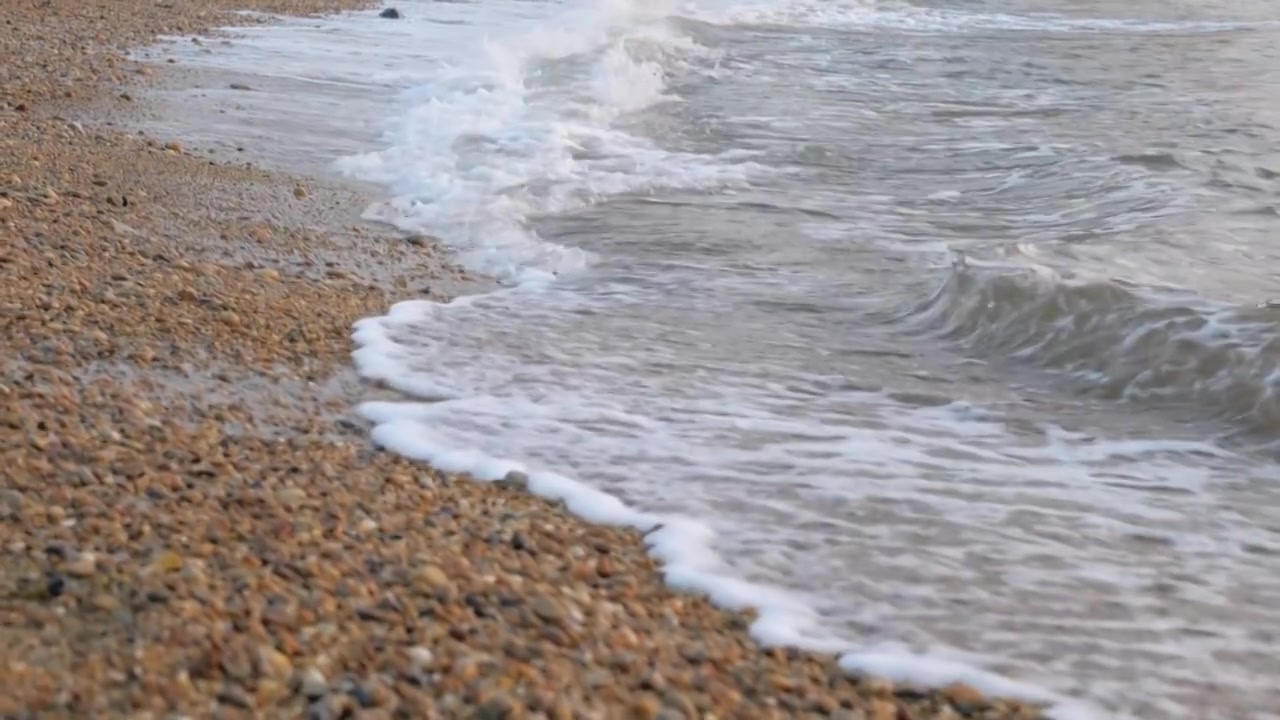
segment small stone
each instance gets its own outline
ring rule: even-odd
[[[164,146],[166,150],[175,153],[179,153],[183,152],[183,147],[181,143],[176,141],[170,141]]]
[[[859,684],[864,691],[870,695],[880,697],[887,697],[893,695],[895,691],[895,684],[890,680],[880,677],[868,677],[860,681]]]
[[[372,606],[364,606],[356,609],[356,615],[359,619],[370,622],[377,622],[389,624],[395,622],[395,617],[388,612],[380,608]]]
[[[315,700],[322,697],[328,693],[328,682],[323,674],[313,667],[307,667],[298,673],[295,682],[298,693],[309,700]]]
[[[113,218],[109,220],[112,228],[115,232],[126,235],[135,236],[140,235],[139,231],[128,225]]]
[[[444,571],[437,566],[428,564],[418,569],[414,576],[415,584],[422,590],[431,590],[448,586],[452,584]]]
[[[270,645],[261,645],[258,650],[258,665],[260,674],[265,676],[282,680],[289,677],[293,672],[292,663],[286,655]]]
[[[216,698],[219,703],[235,707],[246,710],[251,710],[253,706],[252,698],[243,689],[236,685],[229,684],[223,687]]]
[[[582,680],[587,688],[594,691],[609,684],[613,679],[613,675],[608,671],[597,668],[598,669],[589,670],[582,676]]]
[[[164,551],[154,558],[148,567],[148,572],[156,574],[171,573],[182,569],[185,564],[185,560],[183,556],[173,551]]]
[[[514,720],[525,717],[524,707],[516,700],[505,697],[490,698],[478,706],[471,714],[471,720]]]
[[[528,486],[529,478],[527,474],[517,471],[509,471],[502,480],[498,481],[497,485],[505,489],[516,490],[526,490]]]
[[[91,552],[77,553],[64,564],[63,569],[67,574],[73,577],[82,578],[89,577],[95,574],[97,570],[97,558],[95,554]]]
[[[565,613],[564,609],[561,605],[545,595],[537,595],[529,602],[529,607],[537,617],[547,622],[561,622],[565,617]]]
[[[370,676],[362,683],[357,684],[361,691],[357,699],[363,708],[384,708],[395,702],[396,698],[394,691],[376,676]]]
[[[661,706],[657,699],[647,694],[643,694],[631,702],[628,717],[637,719],[656,720],[661,712]]]
[[[25,500],[24,496],[20,491],[9,489],[0,491],[0,519],[12,519],[20,517],[24,508]]]
[[[434,653],[429,649],[421,645],[416,645],[409,648],[406,653],[411,664],[415,670],[419,670],[433,663],[435,658]]]
[[[961,714],[950,706],[944,705],[938,710],[934,720],[961,720]]]
[[[298,487],[286,487],[276,493],[276,497],[280,504],[288,508],[295,508],[306,502],[308,498],[306,491]]]
[[[304,199],[308,196],[308,192],[304,186],[300,185],[294,187],[293,193],[296,199]]]
[[[975,706],[986,704],[987,698],[982,692],[971,686],[966,684],[957,682],[947,686],[941,690],[942,695],[956,705]]]
[[[233,90],[244,91],[249,91],[253,89],[251,86],[245,84],[239,83],[230,83],[229,88]]]
[[[337,720],[341,718],[356,718],[356,705],[353,699],[345,695],[330,695],[316,699],[308,709],[305,717],[309,720]]]
[[[875,698],[870,701],[867,716],[868,720],[898,720],[899,716],[898,707],[894,702],[879,698]]]
[[[401,19],[402,15],[395,7],[385,9],[379,13],[379,18],[390,19]]]
[[[223,649],[221,661],[221,667],[226,677],[239,681],[248,680],[253,674],[253,662],[248,650],[242,643],[232,643]]]

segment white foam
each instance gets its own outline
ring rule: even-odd
[[[758,617],[751,627],[751,636],[765,647],[784,646],[842,655],[840,665],[850,672],[884,675],[898,681],[937,686],[963,681],[989,694],[1052,704],[1054,717],[1064,720],[1103,717],[1098,711],[1030,684],[1013,681],[968,663],[954,661],[944,652],[918,652],[899,646],[861,647],[854,642],[832,636],[806,597],[782,589],[743,580],[727,567],[716,550],[718,537],[709,526],[695,519],[636,510],[614,496],[563,474],[454,444],[450,434],[436,431],[452,425],[454,403],[459,413],[496,412],[526,423],[541,414],[563,411],[531,405],[518,398],[503,398],[457,387],[444,389],[430,385],[425,392],[442,397],[462,398],[433,403],[371,402],[361,406],[362,413],[376,425],[372,435],[376,444],[447,472],[466,473],[481,481],[497,481],[514,472],[527,473],[529,490],[548,499],[564,501],[570,511],[588,521],[645,530],[648,549],[662,563],[665,580],[675,589],[705,594],[718,605],[730,609],[756,608]],[[464,308],[476,301],[466,297],[452,306],[416,300],[395,305],[387,317],[361,320],[354,336],[359,348],[354,356],[361,375],[415,394],[423,392],[419,375],[398,359],[405,349],[392,339],[397,324],[430,322],[432,316]],[[978,434],[1000,433],[1000,425],[996,423]]]
[[[547,22],[497,35],[487,27],[481,57],[465,46],[441,59],[446,69],[404,95],[405,111],[387,132],[385,149],[339,160],[338,170],[389,187],[394,198],[370,210],[368,217],[409,230],[428,229],[453,247],[464,265],[508,282],[540,282],[587,267],[588,254],[541,239],[528,225],[530,217],[580,208],[603,196],[647,192],[660,188],[708,188],[734,185],[765,169],[744,159],[740,152],[713,157],[669,151],[613,125],[621,116],[676,98],[667,92],[667,76],[714,63],[714,54],[662,22],[661,5],[618,0],[604,4],[578,3]]]

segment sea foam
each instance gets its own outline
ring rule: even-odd
[[[669,84],[684,75],[715,72],[716,54],[663,22],[664,7],[623,1],[560,6],[548,20],[498,40],[490,33],[481,58],[446,62],[443,73],[403,96],[407,111],[388,127],[383,150],[344,159],[339,169],[390,188],[392,199],[371,209],[370,218],[442,237],[465,266],[515,285],[499,292],[515,304],[542,292],[558,278],[589,269],[590,254],[543,239],[529,225],[532,217],[581,208],[603,197],[667,188],[730,189],[767,170],[742,152],[713,156],[664,150],[616,124],[626,114],[660,103],[680,101]],[[1030,684],[1014,681],[941,654],[920,653],[888,642],[869,647],[833,635],[804,594],[741,579],[719,556],[715,531],[697,518],[638,510],[610,494],[545,465],[462,446],[440,424],[445,414],[486,413],[518,423],[545,410],[520,398],[486,394],[482,369],[467,383],[433,380],[429,357],[396,336],[474,307],[481,298],[464,296],[446,304],[412,300],[394,305],[385,317],[364,319],[355,327],[355,361],[361,375],[430,402],[372,402],[361,405],[376,444],[447,472],[465,473],[481,481],[498,481],[513,472],[527,474],[529,491],[564,504],[584,520],[642,530],[649,551],[661,561],[665,580],[675,589],[704,594],[723,608],[757,610],[750,634],[764,646],[787,646],[840,655],[840,665],[851,673],[874,673],[902,682],[937,685],[960,681],[992,694],[1051,704],[1061,720],[1099,717],[1095,711]],[[635,422],[643,435],[644,418],[614,416],[609,422]]]

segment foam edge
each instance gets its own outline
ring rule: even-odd
[[[965,663],[903,649],[871,649],[827,635],[820,626],[820,617],[800,598],[784,589],[757,584],[731,576],[714,548],[715,533],[707,525],[689,518],[651,514],[631,507],[618,498],[553,471],[532,470],[519,461],[491,457],[475,450],[452,448],[437,440],[431,428],[414,418],[417,401],[369,401],[358,406],[362,415],[373,423],[371,438],[375,445],[449,474],[465,474],[480,482],[498,482],[517,472],[525,477],[528,491],[545,499],[562,502],[569,512],[590,523],[637,529],[645,534],[646,551],[660,563],[665,583],[674,590],[705,595],[714,605],[729,611],[753,610],[756,614],[748,633],[763,649],[781,647],[836,656],[839,667],[850,676],[872,676],[929,689],[939,689],[954,683],[964,683],[992,698],[1014,700],[1045,706],[1052,720],[1101,720],[1112,717],[1093,706]],[[359,375],[410,395],[421,397],[453,397],[430,383],[405,377],[398,347],[387,326],[421,320],[469,297],[446,303],[418,300],[394,304],[386,316],[358,320],[352,337],[358,348],[352,354]]]

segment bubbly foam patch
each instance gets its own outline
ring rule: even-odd
[[[405,110],[386,132],[386,149],[340,160],[338,170],[391,188],[393,199],[370,209],[368,217],[412,231],[428,230],[452,246],[465,266],[513,283],[541,282],[585,268],[590,258],[583,252],[541,238],[529,225],[530,218],[585,207],[600,198],[670,188],[713,188],[737,185],[765,169],[737,153],[714,156],[664,150],[652,141],[614,126],[619,117],[662,103],[679,101],[668,89],[669,76],[711,70],[717,55],[664,22],[661,5],[615,1],[596,5],[582,4],[531,31],[527,27],[497,38],[487,27],[479,59],[470,50],[441,58],[446,69],[404,95]]]
[[[717,551],[723,540],[708,524],[684,515],[641,511],[606,492],[543,465],[505,457],[478,447],[466,425],[477,420],[480,426],[517,424],[542,430],[548,423],[568,431],[567,424],[608,422],[628,427],[639,436],[659,437],[672,429],[625,408],[561,402],[552,407],[532,397],[511,394],[511,386],[495,378],[517,370],[499,367],[462,376],[447,372],[452,384],[436,385],[411,367],[424,357],[423,346],[413,349],[395,338],[416,337],[450,313],[471,311],[496,299],[492,295],[481,298],[463,298],[447,305],[418,300],[395,305],[387,317],[361,320],[354,336],[359,348],[355,355],[360,374],[411,394],[436,398],[435,402],[368,402],[360,410],[375,426],[371,437],[379,445],[447,472],[466,473],[481,481],[498,481],[513,472],[527,474],[529,490],[548,499],[563,501],[570,511],[589,521],[644,530],[649,551],[662,562],[664,578],[675,589],[704,594],[717,604],[728,609],[755,608],[759,613],[750,635],[766,647],[785,646],[841,655],[840,664],[848,672],[882,675],[901,682],[935,686],[962,681],[992,695],[1050,703],[1055,717],[1067,720],[1101,717],[1097,711],[1027,683],[1015,681],[953,658],[949,652],[921,652],[900,644],[887,642],[870,647],[834,636],[808,598],[802,594],[742,579]],[[731,425],[775,430],[786,425],[779,420],[751,420],[749,415],[729,421]],[[506,436],[491,445],[527,449],[515,436]],[[830,435],[831,429],[814,425],[805,432]],[[550,453],[558,440],[573,441],[552,431]],[[528,291],[514,290],[500,294],[511,300]],[[898,452],[901,461],[909,463],[913,454]],[[799,425],[784,428],[789,434],[801,430]],[[997,431],[995,425],[980,434]]]

